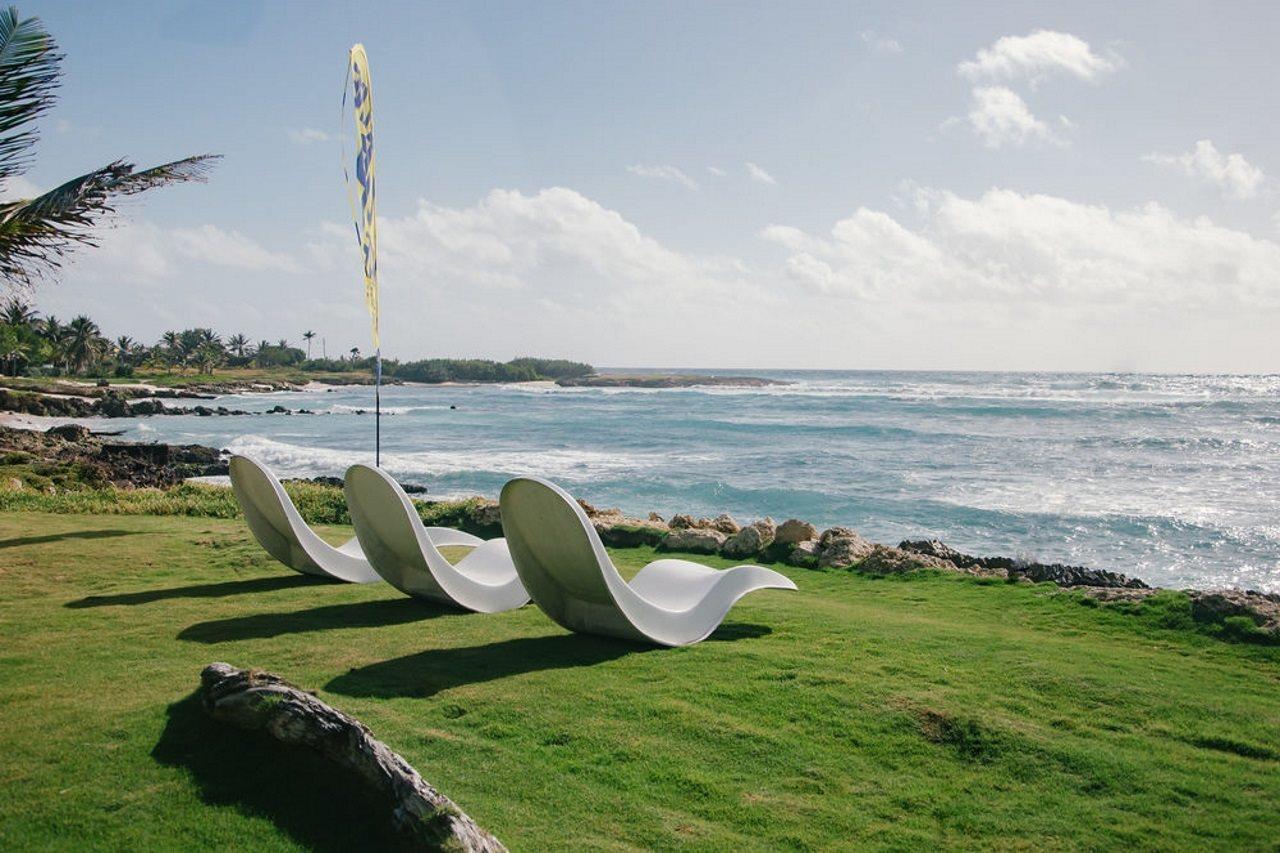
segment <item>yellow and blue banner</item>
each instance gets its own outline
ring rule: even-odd
[[[372,323],[372,335],[375,351],[380,350],[375,161],[374,148],[373,107],[369,62],[364,46],[358,43],[349,50],[349,76],[352,82],[353,109],[356,131],[355,175],[356,187],[352,186],[348,175],[348,187],[357,239],[363,256],[365,299]]]

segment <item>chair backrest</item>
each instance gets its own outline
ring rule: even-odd
[[[354,526],[364,554],[379,575],[398,589],[412,595],[425,595],[446,601],[450,598],[433,574],[442,568],[449,569],[449,563],[432,542],[410,500],[396,481],[383,471],[366,465],[353,465],[346,471],[344,490]]]
[[[516,478],[503,487],[500,497],[501,520],[511,556],[521,580],[534,602],[554,620],[570,629],[643,640],[620,608],[617,598],[630,596],[630,591],[608,557],[596,531],[577,502],[555,484],[534,478]]]
[[[308,571],[311,563],[296,545],[297,535],[287,510],[293,509],[292,504],[277,478],[264,465],[249,457],[234,454],[230,459],[229,468],[233,490],[252,532],[259,543],[271,556],[299,571]]]

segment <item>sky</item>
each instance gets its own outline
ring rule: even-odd
[[[67,56],[60,103],[42,122],[36,165],[4,194],[32,193],[120,157],[145,166],[207,151],[224,155],[208,184],[155,189],[128,203],[97,249],[81,251],[59,280],[36,288],[36,307],[61,319],[87,312],[110,334],[153,340],[167,329],[199,325],[275,341],[314,330],[330,355],[370,344],[359,258],[344,184],[342,91],[348,47],[364,42],[373,73],[380,222],[383,353],[390,358],[560,356],[607,366],[1232,372],[1280,372],[1280,7],[1280,3],[661,3],[136,3],[39,2],[20,5],[21,15],[39,14]]]

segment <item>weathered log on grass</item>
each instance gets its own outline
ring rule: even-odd
[[[506,851],[504,846],[428,783],[404,759],[375,738],[363,724],[273,674],[252,670],[241,670],[224,663],[212,663],[201,672],[201,704],[214,719],[246,730],[261,731],[285,744],[312,749],[365,783],[372,800],[386,807],[386,817],[396,833],[414,846],[425,848],[473,851]]]

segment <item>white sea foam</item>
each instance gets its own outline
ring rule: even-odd
[[[559,449],[532,449],[516,451],[463,451],[449,450],[382,453],[382,466],[399,475],[439,476],[457,473],[492,473],[507,476],[529,475],[578,481],[588,480],[601,476],[615,476],[651,469],[670,457],[656,454],[641,454]],[[258,435],[244,435],[234,439],[228,446],[231,451],[253,456],[281,474],[288,476],[338,475],[353,463],[373,464],[373,452],[297,445]]]

